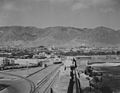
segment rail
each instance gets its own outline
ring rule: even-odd
[[[51,88],[53,84],[54,84],[56,80],[59,75],[59,71],[60,72],[59,70],[56,75],[54,77],[50,83],[44,91],[43,93],[53,93],[52,90],[52,88]]]
[[[59,72],[61,72],[57,70],[59,69],[61,65],[58,67],[53,71],[47,75],[41,80],[39,81],[41,82],[38,82],[36,87],[34,91],[31,93],[35,93],[39,90],[41,89],[39,88],[42,88],[44,84],[45,84],[50,80],[52,76],[54,76],[51,81],[49,85],[47,85],[47,87],[44,91],[43,93],[49,93],[45,91],[49,91],[51,87],[55,81],[57,76],[59,76]],[[54,75],[55,73],[55,77]]]
[[[4,72],[0,72],[2,74],[9,75],[10,76],[14,76],[25,80],[29,83],[31,88],[29,92],[30,93],[36,93],[36,90],[41,88],[48,80],[49,82],[49,80],[54,74],[55,72],[55,75],[52,79],[50,83],[44,91],[44,93],[48,93],[45,91],[48,91],[51,87],[55,81],[57,76],[59,75],[59,71],[58,70],[61,66],[60,64],[56,69],[44,77],[41,81],[37,83],[37,86],[35,86],[34,82],[30,80],[29,81],[29,77],[30,77],[45,69],[46,68],[44,68],[33,73],[25,77],[24,77],[17,75]],[[57,73],[57,74],[56,75],[56,73]]]
[[[31,88],[29,93],[32,93],[34,91],[35,87],[35,86],[34,82],[33,82],[28,79],[26,79],[26,78],[21,76],[8,73],[4,72],[0,72],[2,74],[12,76],[19,78],[20,78],[27,81],[30,85]]]
[[[43,68],[26,76],[26,78],[29,78],[30,76],[33,76],[35,74],[45,69],[45,68]],[[47,68],[47,67],[46,67]]]

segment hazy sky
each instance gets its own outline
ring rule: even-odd
[[[117,29],[120,29],[120,0],[0,0],[0,25],[16,25],[35,26],[39,27],[58,26],[67,26],[84,27],[88,27],[105,26]]]

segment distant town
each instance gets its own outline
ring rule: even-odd
[[[93,47],[83,46],[83,45],[78,47],[72,48],[65,48],[61,47],[63,48],[53,47],[54,46],[50,47],[42,46],[37,47],[25,48],[9,47],[4,47],[0,48],[0,70],[15,69],[31,67],[46,66],[52,64],[54,64],[54,62],[62,62],[62,58],[63,60],[65,56],[87,56],[102,55],[106,55],[106,58],[120,59],[120,49],[115,47],[107,47],[105,48],[101,47],[97,48],[99,47]]]

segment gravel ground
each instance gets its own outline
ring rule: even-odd
[[[20,69],[8,70],[4,71],[0,71],[0,72],[4,72],[16,75],[19,75],[25,77],[37,71],[42,69],[44,67],[37,67],[33,68],[30,68]]]

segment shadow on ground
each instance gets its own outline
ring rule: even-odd
[[[74,83],[73,79],[70,79],[70,80],[67,93],[73,93],[73,89]]]

